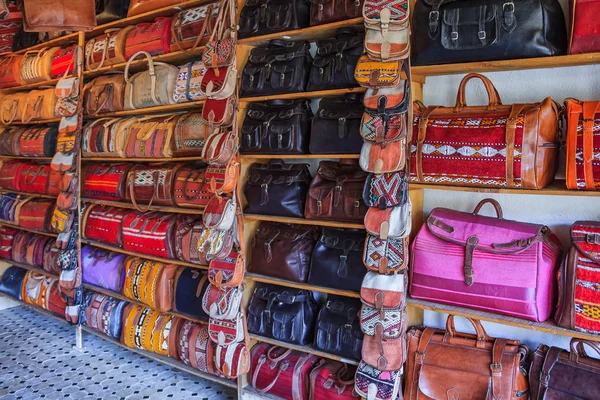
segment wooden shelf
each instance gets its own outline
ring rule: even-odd
[[[126,110],[108,113],[100,113],[96,115],[84,115],[85,119],[114,118],[115,117],[140,116],[150,114],[175,113],[175,112],[192,111],[195,109],[201,109],[206,100],[198,100],[200,101],[195,101],[162,106],[151,107],[131,110]]]
[[[274,284],[287,287],[291,287],[306,290],[349,297],[354,298],[360,298],[360,293],[351,291],[337,289],[311,285],[313,284],[294,282],[282,279],[270,277],[259,274],[248,272],[243,276],[247,279],[258,282]]]
[[[364,224],[362,223],[339,222],[335,221],[321,220],[309,219],[301,218],[283,217],[262,215],[250,214],[244,214],[244,219],[254,221],[265,221],[292,224],[310,225],[319,226],[343,228],[365,229]]]
[[[3,160],[18,160],[39,161],[51,161],[53,157],[47,157],[27,156],[17,156],[1,155],[0,157],[0,161]]]
[[[434,302],[409,298],[407,301],[408,305],[414,307],[421,309],[467,317],[501,324],[505,325],[564,336],[586,339],[596,341],[600,341],[600,335],[593,335],[581,332],[560,327],[556,325],[551,321],[541,322],[535,322],[519,318],[502,315],[460,307],[441,304]]]
[[[325,90],[306,92],[287,93],[271,95],[248,97],[243,97],[239,99],[243,109],[243,103],[259,102],[280,99],[288,99],[311,98],[317,98],[339,96],[351,93],[364,93],[367,89],[363,87],[355,87],[351,88],[347,88]]]
[[[22,125],[39,125],[56,123],[60,122],[61,118],[51,118],[53,119],[39,120],[33,120],[27,123],[19,121],[14,121],[8,124],[1,124],[5,126]]]
[[[359,159],[360,154],[303,154],[299,155],[279,154],[258,154],[254,155],[250,154],[241,154],[241,161],[247,160],[272,159]]]
[[[150,209],[152,211],[157,211],[169,213],[199,215],[203,214],[203,208],[198,208],[196,209],[190,208],[172,207],[166,206],[151,206]],[[114,207],[118,207],[132,209],[136,209],[132,203],[117,201],[99,200],[87,198],[82,198],[81,201],[93,204],[104,205]],[[143,207],[147,207],[144,204]]]
[[[22,231],[34,233],[46,236],[53,237],[58,237],[58,234],[56,233],[37,231],[32,229],[21,227],[11,222],[0,220],[0,226],[8,226]]]
[[[494,193],[509,194],[530,195],[553,196],[600,196],[600,191],[572,190],[567,189],[565,180],[556,180],[546,187],[540,190],[530,189],[508,188],[484,188],[457,186],[446,185],[426,184],[409,183],[410,189],[448,190],[453,191],[485,193]]]
[[[116,246],[114,246],[83,238],[82,238],[80,243],[91,245],[91,246],[131,256],[139,257],[145,259],[160,262],[166,264],[178,265],[183,266],[190,267],[203,270],[207,270],[209,266],[190,263],[183,261],[175,259],[169,259],[147,255],[139,253],[128,251]]]
[[[237,384],[236,380],[230,380],[222,378],[202,372],[172,358],[143,350],[126,346],[124,345],[118,340],[105,335],[86,326],[82,325],[82,330],[93,335],[138,354],[169,366],[180,370],[201,378],[220,384],[227,387],[237,389]]]
[[[25,192],[21,191],[17,191],[1,188],[0,189],[0,193],[7,193],[20,195],[29,197],[38,198],[43,198],[56,200],[58,196],[59,195],[52,195],[33,193]]]
[[[237,44],[241,45],[260,46],[268,44],[269,41],[275,39],[292,39],[296,41],[305,40],[313,42],[319,39],[325,38],[334,37],[337,29],[347,27],[352,27],[364,31],[363,17],[361,17],[351,19],[299,29],[270,34],[239,39]]]
[[[92,157],[82,156],[82,161],[87,161],[110,162],[145,162],[149,163],[170,162],[203,161],[202,157],[198,156],[190,157],[182,157],[160,158],[135,158],[127,157],[129,158],[113,157]]]
[[[29,51],[40,50],[45,48],[58,47],[64,47],[67,45],[74,44],[78,43],[79,32],[76,32],[69,34],[50,40],[44,42],[15,52],[15,54],[23,54]]]
[[[61,78],[57,78],[45,81],[33,83],[2,89],[3,93],[10,93],[36,89],[46,86],[51,87],[55,87],[57,82],[63,77],[59,77]]]
[[[350,359],[339,356],[315,349],[311,346],[306,346],[291,344],[281,341],[253,334],[250,334],[250,339],[260,342],[268,343],[274,345],[307,353],[315,355],[333,360],[340,361],[345,363],[354,365],[358,365],[359,361],[358,360]]]
[[[33,266],[23,263],[8,259],[1,259],[1,261],[3,261],[9,264],[17,266],[25,269],[58,279],[59,275],[49,272],[41,268]]]

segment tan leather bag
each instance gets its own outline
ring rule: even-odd
[[[475,328],[476,335],[456,332],[454,321],[454,316],[450,315],[447,320],[446,331],[433,328],[418,329],[413,327],[407,334],[408,340],[408,355],[404,371],[405,381],[404,400],[464,399],[492,399],[513,400],[527,398],[528,382],[522,368],[528,361],[528,347],[520,345],[520,341],[490,337],[478,320],[468,319]]]
[[[44,120],[51,119],[56,117],[55,111],[57,102],[58,99],[54,88],[48,88],[50,89],[34,90],[30,91],[25,98],[25,103],[22,110],[21,119],[22,122],[27,123],[33,120]]]
[[[173,94],[176,84],[179,68],[165,63],[152,61],[151,55],[145,51],[140,51],[131,57],[128,62],[124,74],[126,83],[125,96],[125,109],[135,109],[174,104]],[[132,61],[140,57],[145,57],[148,61],[148,70],[137,73],[129,78],[129,69]]]
[[[33,83],[40,82],[52,79],[52,75],[51,73],[53,57],[60,48],[58,47],[54,47],[52,48],[48,48],[37,51],[30,51],[25,53],[25,57],[20,72],[21,80],[26,83]]]
[[[174,265],[165,264],[143,259],[138,257],[129,257],[124,261],[125,269],[125,279],[123,287],[123,294],[127,297],[147,305],[162,312],[168,312],[172,310],[174,294],[174,278],[178,267]]]
[[[135,24],[121,29],[109,29],[102,35],[93,38],[88,41],[85,47],[85,60],[86,70],[92,71],[96,71],[103,67],[125,62],[125,44],[127,35],[131,30],[135,29]]]
[[[126,83],[123,74],[119,74],[102,75],[94,79],[87,84],[84,89],[84,113],[87,115],[96,115],[105,112],[123,111],[124,107],[124,96]]]
[[[129,17],[156,10],[161,8],[173,6],[188,0],[131,0],[130,3],[127,16]]]
[[[23,25],[26,32],[68,31],[91,31],[96,25],[96,9],[94,0],[23,0]]]
[[[18,92],[3,96],[0,105],[0,119],[4,125],[8,125],[14,121],[21,118],[25,104],[26,98],[28,94],[27,92]]]

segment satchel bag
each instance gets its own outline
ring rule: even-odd
[[[47,240],[43,252],[43,269],[46,271],[56,275],[59,275],[61,272],[60,268],[58,264],[58,260],[61,252],[61,249],[57,247],[55,242],[52,240]]]
[[[214,357],[216,344],[209,339],[207,326],[186,319],[177,335],[178,339],[178,359],[185,364],[206,373],[215,374]]]
[[[530,391],[532,400],[562,398],[596,398],[600,392],[597,377],[600,372],[600,361],[587,355],[584,344],[592,349],[596,354],[600,354],[600,349],[596,342],[574,338],[570,341],[570,352],[557,347],[540,344],[534,354],[529,374]],[[582,386],[572,384],[581,381],[590,382]]]
[[[48,48],[37,51],[31,51],[24,54],[24,59],[20,69],[21,79],[24,83],[34,83],[46,81],[52,79],[51,71],[53,58],[56,52],[61,49],[57,47]]]
[[[83,274],[83,282],[87,284],[99,287],[121,293],[125,279],[125,255],[90,246],[82,246],[81,255]]]
[[[309,149],[311,154],[359,154],[363,141],[360,135],[361,118],[364,110],[361,100],[361,95],[352,93],[348,93],[342,97],[322,98],[319,103],[319,108],[312,120],[312,124]]]
[[[376,366],[377,369],[383,371],[396,371],[401,369],[406,360],[407,354],[405,333],[407,328],[407,315],[405,309],[390,310],[382,311],[363,305],[361,312],[361,328],[365,334],[363,339],[362,356],[362,361],[370,365]]]
[[[244,255],[235,250],[230,250],[229,254],[225,256],[226,255],[211,256],[208,273],[208,281],[219,289],[234,287],[239,285],[242,283],[245,272],[245,260]]]
[[[394,400],[401,396],[402,385],[403,369],[392,371],[382,371],[360,360],[355,377],[355,384],[354,388],[357,394],[362,398],[367,398],[375,400]]]
[[[111,112],[122,111],[124,108],[124,100],[126,84],[125,77],[121,74],[99,76],[84,86],[84,114],[93,116],[105,112]]]
[[[57,98],[54,87],[49,89],[33,90],[27,93],[24,100],[21,117],[21,122],[28,123],[34,120],[46,120],[55,118],[55,111],[58,98]]]
[[[306,201],[305,215],[306,219],[322,219],[342,221],[362,221],[368,209],[362,199],[362,192],[367,174],[355,164],[346,162],[321,161],[315,177],[311,183]]]
[[[121,338],[121,343],[126,346],[131,348],[143,350],[170,357],[177,359],[177,334],[184,321],[182,318],[170,315],[162,314],[158,311],[134,304],[128,304],[125,308],[123,315],[123,328]]]
[[[174,282],[177,266],[155,262],[150,260],[145,260],[138,257],[129,257],[124,261],[125,278],[122,290],[123,295],[136,301],[147,305],[154,309],[165,313],[171,311],[173,303],[174,293]]]
[[[594,126],[600,112],[599,107],[600,103],[596,102],[584,102],[572,99],[565,100],[567,127],[567,133],[565,150],[566,152],[566,180],[567,188],[572,189],[595,190],[600,189],[600,167],[595,161],[594,150],[600,143],[598,137],[594,133]]]
[[[118,339],[121,337],[123,313],[125,308],[128,304],[126,301],[110,297],[99,293],[90,292],[86,292],[85,301],[85,325],[112,338]]]
[[[208,98],[205,102],[202,108],[202,118],[205,130],[209,130],[210,128],[223,127],[230,127],[233,123],[237,108],[237,99],[234,95],[225,99],[219,100],[212,98]]]
[[[309,26],[310,14],[310,1],[302,0],[251,0],[246,2],[240,14],[238,34],[240,38],[252,37],[265,35],[304,28]]]
[[[170,52],[171,38],[171,33],[172,17],[158,17],[152,22],[144,22],[136,24],[134,29],[128,32],[125,39],[125,44],[124,55],[126,60],[134,59],[136,54],[141,51],[149,53],[148,58]]]
[[[230,230],[236,218],[237,210],[237,204],[235,192],[233,198],[222,197],[218,195],[213,196],[206,205],[202,217],[204,226],[209,229],[214,229],[224,231]]]
[[[56,149],[58,130],[54,127],[33,127],[25,130],[20,136],[18,146],[20,156],[43,157],[51,157],[55,155]]]
[[[503,219],[503,215],[499,203],[491,199],[483,199],[471,213],[439,208],[433,210],[413,242],[411,252],[411,297],[479,309],[536,321],[546,321],[552,313],[556,284],[553,278],[560,255],[560,242],[546,226]],[[497,290],[511,288],[501,299],[484,296],[478,287],[489,288],[491,284]],[[477,215],[485,203],[491,203],[496,210],[497,218],[486,217]],[[528,255],[545,253],[543,259]],[[444,257],[439,257],[439,249],[443,249]],[[422,247],[425,241],[427,250]],[[438,273],[443,270],[443,277]]]
[[[84,171],[83,191],[84,197],[103,200],[115,200],[120,201],[125,199],[126,182],[133,165],[129,163],[113,164],[94,163],[85,166]]]
[[[282,39],[275,39],[270,41],[268,45],[261,47],[256,47],[252,49],[241,78],[241,96],[259,96],[284,93],[302,92],[306,90],[312,58],[309,52],[309,43],[305,41],[290,41]],[[267,9],[269,13],[275,10]],[[281,15],[277,15],[278,21]],[[240,30],[240,37],[243,35]]]
[[[237,154],[226,166],[208,165],[204,173],[204,178],[206,186],[210,193],[215,194],[225,194],[233,192],[238,182],[240,171],[240,162],[239,157]]]
[[[10,55],[4,56],[0,58],[0,88],[7,88],[19,86],[23,84],[20,73],[22,64],[23,64],[25,57],[22,55]]]
[[[48,184],[50,172],[50,166],[46,164],[45,165],[39,164],[26,164],[19,172],[19,173],[16,177],[16,185],[15,190],[40,194],[46,194],[48,191]]]
[[[202,78],[208,69],[200,59],[195,61],[191,61],[179,67],[173,92],[173,102],[178,103],[182,103],[190,101],[198,101],[206,98],[206,93],[201,88]]]
[[[249,270],[254,273],[295,282],[307,282],[310,266],[310,256],[313,252],[318,235],[318,230],[314,227],[303,225],[291,225],[266,222],[262,222],[256,232],[253,241],[252,255]]]
[[[310,173],[308,169],[308,164],[289,164],[280,159],[270,160],[267,164],[255,163],[250,166],[248,173],[248,179],[244,187],[244,193],[247,201],[246,214],[259,214],[301,218],[304,214],[304,205],[310,181]]]
[[[151,116],[139,118],[128,127],[120,127],[115,129],[128,129],[126,144],[124,148],[124,156],[138,158],[168,158],[172,157],[173,139],[173,131],[179,115],[169,115],[167,116]]]
[[[276,346],[265,343],[256,343],[251,350],[251,386],[260,394],[267,393],[276,397],[294,400],[308,400],[310,393],[310,373],[318,364],[321,359],[318,356]]]
[[[412,227],[412,203],[409,201],[403,205],[385,209],[381,209],[370,207],[365,216],[364,222],[367,233],[378,236],[384,240],[391,238],[399,239],[407,237],[411,233]]]
[[[175,237],[176,243],[175,247],[178,258],[184,261],[202,265],[207,265],[208,261],[214,258],[226,258],[230,253],[234,243],[234,237],[233,233],[235,226],[229,231],[221,231],[205,228],[200,220],[187,215],[179,223],[176,230]]]
[[[354,379],[355,369],[349,368],[347,364],[323,359],[319,363],[310,373],[310,395],[309,400],[324,398],[335,400],[341,400],[360,399],[354,388]]]
[[[0,292],[13,298],[20,300],[22,300],[21,294],[22,290],[23,282],[28,271],[22,268],[14,266],[11,266],[5,270],[0,278]]]
[[[207,136],[205,143],[202,149],[201,156],[204,162],[215,165],[227,165],[232,159],[237,152],[238,146],[238,142],[237,133],[232,130],[226,130],[222,131],[216,130],[215,132]]]
[[[18,216],[18,223],[19,227],[42,232],[50,232],[51,228],[50,224],[55,206],[55,201],[44,199],[37,199],[33,198],[25,201],[21,206]]]
[[[396,310],[404,308],[406,304],[407,294],[407,287],[408,281],[406,273],[402,273],[394,275],[381,275],[375,272],[367,272],[363,280],[362,286],[360,291],[362,303],[381,312],[392,310]]]
[[[362,251],[365,238],[364,230],[352,229],[340,229],[323,227],[321,235],[313,250],[310,263],[310,271],[307,282],[312,285],[356,292],[360,290],[365,271],[362,261]]]
[[[374,174],[369,174],[366,181],[363,192],[363,200],[368,207],[373,207],[383,209],[404,205],[409,201],[408,182],[408,175],[403,171],[378,175]]]
[[[174,141],[173,156],[196,156],[201,154],[205,141],[206,131],[204,119],[200,113],[189,112],[191,113],[185,114],[178,119],[174,129]],[[204,106],[206,108],[206,102]]]
[[[179,11],[173,18],[171,28],[172,32],[171,37],[170,51],[172,52],[192,50],[193,51],[199,46],[206,44],[212,31],[213,31],[216,21],[220,9],[216,3],[212,3]]]
[[[126,84],[125,89],[124,105],[126,110],[174,104],[173,97],[175,82],[178,72],[178,68],[169,64],[153,61],[150,54],[145,51],[141,51],[135,53],[128,61],[124,74]],[[131,78],[129,75],[129,69],[132,61],[141,56],[145,57],[148,61],[148,70],[136,73]]]
[[[390,1],[384,2],[372,0],[365,0],[363,8],[363,15],[366,33],[365,42],[365,49],[369,57],[375,60],[381,60],[385,61],[397,59],[403,59],[408,57],[409,43],[408,39],[409,27],[409,8],[407,0],[399,1]]]
[[[557,121],[559,112],[550,98],[534,104],[502,105],[492,82],[480,74],[469,74],[461,81],[455,107],[428,107],[416,106],[410,165],[411,181],[422,183],[439,183],[456,185],[540,189],[551,183],[554,178],[558,163]],[[465,85],[473,78],[481,79],[488,93],[489,101],[488,106],[467,106],[465,100]],[[467,119],[475,121],[480,128],[466,127],[463,122]],[[474,147],[470,143],[486,143],[485,150]],[[522,151],[528,148],[532,151]]]
[[[245,339],[244,328],[244,320],[243,313],[239,312],[233,319],[217,319],[209,318],[209,336],[213,342],[217,343],[218,346],[228,346],[242,341]]]
[[[159,205],[174,206],[173,190],[178,169],[182,168],[183,164],[167,165],[159,165],[150,166],[144,165],[137,165],[130,169],[127,176],[127,188],[125,192],[125,198],[131,201],[138,211],[145,212],[149,210],[152,204]],[[138,205],[140,202],[149,204],[145,209]]]
[[[186,0],[155,0],[151,1],[141,0],[130,0],[130,3],[127,15],[127,17],[131,17],[137,15],[146,13],[164,8],[172,9],[172,7],[184,2]]]
[[[75,210],[78,208],[79,188],[79,179],[77,178],[77,174],[73,173],[57,173],[60,178],[58,185],[59,192],[57,198],[57,208],[65,210]]]
[[[73,169],[76,164],[76,152],[66,153],[57,152],[52,159],[50,166],[52,171],[55,171],[60,173],[64,173],[69,171]]]
[[[245,343],[237,343],[226,346],[217,345],[215,352],[215,368],[226,377],[231,378],[235,378],[240,376],[249,372],[250,366],[250,357],[249,352]]]
[[[128,214],[134,211],[103,205],[92,205],[87,207],[83,215],[82,233],[85,238],[116,246],[122,246],[123,242],[121,228],[123,224],[124,217]]]
[[[0,258],[7,259],[11,258],[13,244],[15,235],[19,232],[18,230],[10,227],[4,226],[0,226]]]
[[[234,64],[235,60],[237,37],[236,10],[236,2],[232,0],[222,0],[219,5],[219,13],[208,41],[202,54],[202,59],[206,66],[216,68]]]
[[[94,1],[87,1],[83,2],[74,0],[23,0],[23,26],[27,32],[72,31],[89,31],[96,27],[95,6]]]
[[[97,71],[104,66],[108,66],[126,62],[125,53],[125,42],[128,34],[135,29],[135,25],[117,29],[112,29],[106,30],[104,34],[93,38],[87,41],[85,48],[85,61],[86,69],[90,71]]]
[[[363,1],[359,0],[345,0],[341,2],[333,0],[317,0],[312,2],[311,1],[310,16],[310,25],[313,26],[350,19],[357,18],[361,16]]]
[[[362,55],[358,60],[354,74],[355,79],[358,84],[363,87],[380,89],[397,87],[400,83],[400,81],[407,78],[406,73],[403,77],[403,75],[408,67],[406,60],[379,61],[373,60],[367,55]]]
[[[359,58],[362,54],[364,37],[361,33],[351,28],[340,28],[336,30],[335,37],[321,39],[316,42],[316,54],[310,69],[309,82],[308,80],[307,91],[312,91],[345,88],[357,85],[354,75],[355,68]]]
[[[109,22],[125,18],[127,15],[127,11],[129,7],[129,0],[96,0],[96,19],[98,25],[103,25]]]
[[[360,300],[336,295],[329,295],[326,303],[320,310],[317,318],[315,332],[314,344],[315,348],[320,350],[346,358],[357,360],[361,359],[361,350],[363,346],[363,334],[361,330],[359,316],[361,305]]]
[[[314,327],[318,306],[313,297],[312,292],[303,290],[260,283],[256,287],[248,305],[247,316],[248,332],[292,344],[305,345],[312,342],[314,335]]]
[[[123,217],[121,234],[123,242],[123,249],[142,254],[170,259],[175,258],[175,231],[181,216],[170,214],[163,214],[155,212],[143,213],[133,211],[128,213]]]
[[[222,319],[233,319],[240,313],[243,297],[244,285],[219,289],[216,285],[209,284],[202,298],[202,308],[206,314],[210,316],[211,319],[221,320]]]
[[[450,315],[447,320],[446,331],[433,328],[418,329],[413,327],[408,333],[408,355],[405,370],[406,381],[404,395],[406,400],[427,399],[438,399],[453,393],[475,399],[497,398],[508,399],[519,399],[527,394],[528,384],[524,366],[528,357],[528,350],[526,346],[521,346],[519,341],[489,337],[479,320],[468,319],[475,328],[476,335],[457,332],[454,326],[454,316]]]
[[[265,102],[249,103],[247,111],[242,126],[240,152],[244,154],[306,154],[308,149],[308,140],[310,133],[310,122],[313,117],[309,99],[285,100],[278,99]]]
[[[408,268],[409,240],[408,236],[400,239],[390,238],[386,240],[382,239],[378,236],[368,234],[365,242],[363,254],[363,262],[368,270],[377,272],[380,274],[393,274]]]
[[[62,78],[66,77],[74,72],[76,67],[79,61],[78,59],[80,55],[79,48],[77,45],[72,45],[65,48],[59,49],[54,55],[52,60],[51,73],[52,78]]]
[[[512,2],[487,0],[479,4],[456,3],[448,1],[420,2],[414,6],[412,19],[413,33],[413,65],[426,65],[448,63],[461,63],[565,55],[568,47],[565,20],[560,3],[555,0]]]
[[[174,283],[174,297],[173,310],[178,313],[198,319],[208,321],[209,315],[205,312],[202,304],[204,295],[208,289],[209,285],[206,274],[196,268],[186,267],[182,267],[177,270]],[[208,339],[208,329],[206,332],[206,339]]]
[[[55,114],[58,117],[63,117],[60,122],[61,125],[67,124],[72,125],[76,125],[79,129],[79,115],[75,115],[79,112],[79,78],[72,77],[70,78],[63,78],[58,81],[55,88],[57,99]]]
[[[200,89],[208,98],[222,100],[231,97],[234,93],[236,89],[237,79],[238,78],[237,71],[234,65],[227,66],[216,68],[208,68],[201,79],[200,85]]]
[[[54,208],[51,218],[50,226],[53,232],[61,233],[70,231],[72,226],[74,222],[75,217],[73,212],[69,210],[61,210],[57,208]]]

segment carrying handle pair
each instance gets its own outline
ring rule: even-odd
[[[570,352],[569,359],[574,362],[579,363],[579,357],[589,357],[585,350],[585,344],[591,348],[600,356],[600,344],[592,341],[583,339],[573,338],[570,343]]]
[[[277,356],[276,357],[272,351],[284,349],[278,346],[274,346],[266,350],[268,351],[259,358],[258,364],[254,372],[252,379],[252,386],[260,393],[265,393],[269,391],[273,388],[282,372],[285,368],[286,364],[282,362],[287,356],[291,354],[292,350],[287,348],[281,355]],[[266,360],[277,363],[278,370],[272,382],[268,384],[265,388],[261,389],[257,388],[257,381],[261,367],[268,361]]]
[[[483,75],[475,73],[472,73],[465,76],[460,83],[455,103],[454,112],[460,112],[463,108],[467,106],[466,98],[465,93],[465,89],[468,82],[473,79],[477,79],[481,80],[485,88],[488,95],[488,102],[487,111],[495,111],[498,105],[502,105],[499,93],[498,92],[491,81]]]
[[[477,348],[484,348],[486,343],[491,340],[484,328],[479,320],[474,319],[465,317],[472,325],[475,330],[477,338]],[[454,320],[455,316],[453,315],[449,315],[446,322],[446,331],[444,335],[443,341],[447,343],[451,338],[455,337],[459,337],[465,334],[456,331]]]

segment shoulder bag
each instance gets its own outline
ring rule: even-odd
[[[219,319],[209,318],[209,336],[213,342],[217,343],[218,347],[224,347],[234,345],[245,340],[244,320],[244,316],[242,312],[240,312],[231,319]]]
[[[210,257],[208,277],[210,283],[220,289],[234,287],[240,285],[243,280],[245,272],[245,258],[243,254],[234,249],[230,251],[228,255],[223,255],[223,253]]]
[[[175,82],[178,72],[178,68],[165,63],[152,61],[151,55],[145,51],[141,51],[134,54],[129,60],[125,69],[124,75],[126,84],[125,88],[124,105],[126,110],[174,104],[173,93],[175,86]],[[129,75],[129,69],[132,61],[141,56],[145,57],[148,61],[148,70],[136,73],[131,78]]]
[[[237,39],[237,33],[238,27],[236,21],[236,2],[232,0],[221,0],[219,7],[219,12],[208,41],[202,54],[202,59],[206,66],[216,68],[234,64],[235,58]]]
[[[409,237],[399,239],[389,238],[386,240],[382,239],[378,236],[368,234],[364,244],[363,259],[363,263],[368,270],[377,272],[380,274],[393,274],[407,269],[409,257]]]
[[[81,255],[83,274],[83,282],[91,285],[100,287],[118,292],[122,291],[123,286],[125,279],[125,273],[124,266],[126,255],[90,246],[82,246]]]
[[[124,76],[120,74],[98,76],[85,86],[84,91],[84,113],[88,115],[93,116],[105,112],[111,112],[122,111],[124,108],[124,102],[126,83]]]
[[[382,371],[368,364],[361,360],[358,366],[355,376],[355,383],[354,387],[357,394],[362,398],[369,398],[375,400],[394,400],[402,396],[402,385],[403,369],[392,371]]]
[[[244,285],[240,285],[226,288],[218,288],[217,286],[210,284],[204,292],[202,299],[202,307],[205,313],[213,319],[232,319],[236,317],[241,310],[244,290]]]
[[[226,377],[231,378],[235,378],[248,373],[250,368],[250,355],[245,342],[225,346],[219,345],[217,346],[215,352],[215,368]]]
[[[362,55],[358,61],[355,69],[354,76],[358,84],[363,87],[380,89],[383,88],[397,87],[402,80],[407,78],[401,74],[407,69],[406,60],[381,61],[373,60],[367,55]]]
[[[234,235],[233,228],[228,231],[219,231],[215,229],[209,229],[203,226],[201,218],[194,218],[190,216],[186,216],[178,225],[175,234],[176,243],[175,248],[177,256],[181,260],[201,265],[207,265],[210,260],[214,258],[226,258],[231,251],[234,243]]]
[[[409,9],[408,0],[395,1],[387,0],[383,1],[371,0],[365,0],[363,7],[363,15],[366,33],[365,40],[365,49],[370,59],[385,61],[408,58],[409,44]]]
[[[365,215],[364,222],[367,233],[377,236],[384,240],[391,238],[396,238],[396,239],[408,237],[412,229],[412,204],[409,199],[405,204],[385,209],[370,207]]]
[[[225,230],[225,231],[231,229],[236,219],[238,208],[235,192],[232,198],[216,195],[211,198],[207,204],[202,215],[204,226],[210,229]]]
[[[178,267],[175,265],[165,264],[149,260],[145,260],[138,257],[129,257],[124,261],[125,278],[122,290],[123,295],[136,301],[147,305],[154,309],[165,313],[172,310],[174,298],[174,285],[175,275]]]
[[[319,103],[319,108],[312,120],[310,143],[309,147],[311,154],[359,154],[363,141],[360,135],[361,119],[364,109],[361,99],[361,95],[350,93],[342,97],[330,97],[322,98]]]
[[[206,93],[201,89],[202,79],[208,69],[201,60],[193,60],[178,67],[178,71],[173,92],[173,102],[177,103],[181,103],[193,101],[198,101],[206,99]]]
[[[201,156],[204,162],[213,165],[227,165],[232,160],[238,149],[238,139],[236,129],[225,129],[214,131],[206,137],[205,143],[202,149]]]
[[[408,175],[403,171],[378,175],[374,174],[369,174],[366,181],[363,192],[363,200],[368,207],[373,207],[383,209],[404,205],[409,201],[408,182]]]
[[[329,295],[326,302],[319,311],[316,323],[314,344],[315,348],[333,354],[346,358],[357,360],[361,360],[361,350],[363,346],[363,334],[361,330],[359,315],[361,307],[360,300],[337,295]]]

